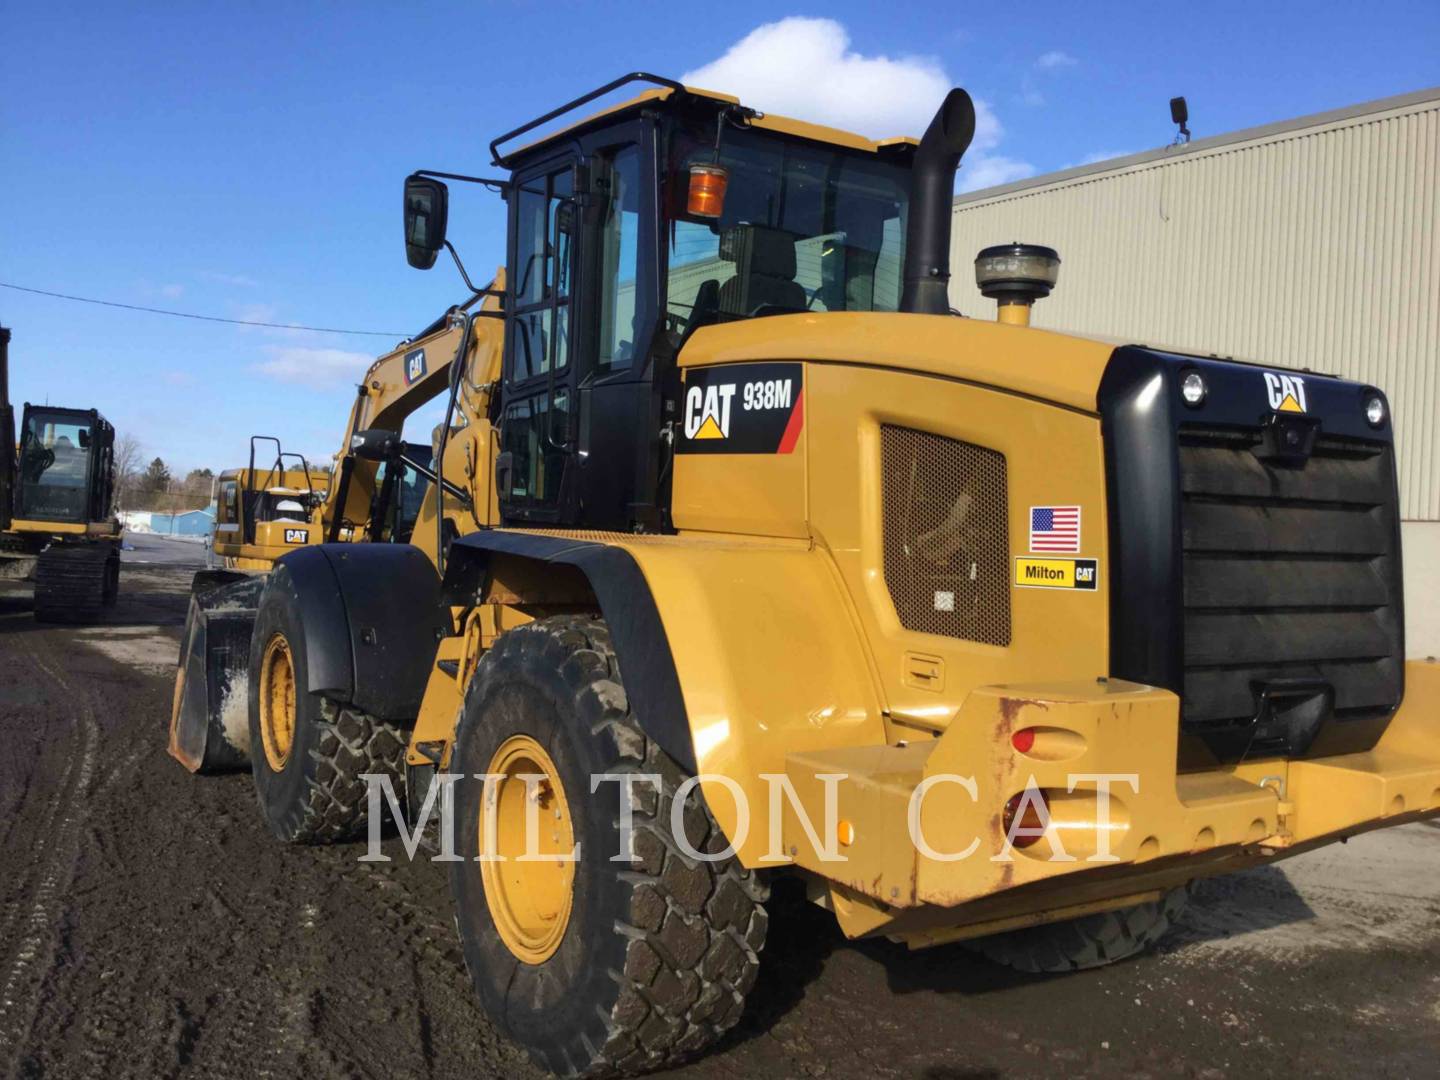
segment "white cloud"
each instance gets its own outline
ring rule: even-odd
[[[1042,69],[1050,70],[1073,66],[1079,63],[1076,59],[1063,51],[1059,50],[1051,50],[1041,55],[1036,62],[1036,66]]]
[[[732,46],[717,59],[680,76],[685,84],[731,93],[756,108],[861,133],[873,138],[922,134],[948,90],[956,84],[936,57],[865,55],[851,49],[848,31],[836,20],[796,16],[761,25]],[[1003,137],[1003,128],[988,102],[976,98],[976,134],[964,164],[978,170]],[[1022,162],[1009,162],[1009,168],[1030,168]]]
[[[185,290],[184,286],[180,284],[167,284],[160,287],[159,291],[162,296],[169,299],[176,299],[181,297]]]
[[[263,348],[269,359],[251,366],[257,373],[281,382],[304,385],[316,388],[326,388],[346,383],[357,383],[375,359],[369,354],[330,348],[270,345]]]
[[[208,271],[202,271],[199,276],[208,280],[239,287],[248,288],[258,287],[259,282],[249,276],[241,274],[232,274]]]
[[[790,17],[760,26],[727,50],[721,58],[681,76],[682,83],[732,93],[756,108],[858,132],[874,138],[921,134],[953,83],[936,58],[919,56],[898,57],[866,56],[850,50],[849,32],[839,22],[822,18]],[[986,103],[977,102],[976,148],[993,145],[1000,135],[999,124]]]
[[[1029,163],[998,155],[983,157],[973,162],[963,162],[958,177],[957,191],[967,192],[1008,183],[1027,178],[1037,173],[1035,167]]]

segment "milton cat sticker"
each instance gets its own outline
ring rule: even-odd
[[[1264,377],[1269,405],[1272,410],[1279,411],[1303,413],[1307,411],[1304,381],[1302,377],[1265,372]]]
[[[803,427],[803,366],[798,363],[759,363],[688,370],[687,374],[677,451],[683,453],[742,454],[788,454],[794,451]]]
[[[413,384],[417,380],[426,374],[427,369],[425,353],[423,348],[418,348],[406,353],[404,357],[404,375],[407,385]]]
[[[1018,557],[1015,561],[1015,586],[1027,588],[1045,588],[1069,590],[1094,591],[1098,590],[1098,560],[1086,558],[1052,558]]]

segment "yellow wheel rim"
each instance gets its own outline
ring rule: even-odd
[[[259,714],[261,737],[265,757],[272,770],[278,772],[283,769],[291,754],[296,724],[296,692],[293,659],[284,635],[276,633],[267,643],[262,657],[259,686]]]
[[[504,945],[521,961],[535,966],[555,954],[566,932],[572,906],[575,862],[554,858],[571,854],[574,848],[573,824],[564,789],[555,764],[543,747],[529,735],[515,735],[505,740],[496,751],[486,772],[504,778],[488,781],[480,812],[479,847],[481,873],[487,905]]]

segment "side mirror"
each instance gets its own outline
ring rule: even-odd
[[[432,268],[438,253],[445,244],[448,213],[448,189],[443,182],[431,178],[412,175],[406,178],[404,189],[404,220],[406,255],[409,265],[418,269]]]
[[[350,450],[355,456],[363,460],[383,462],[398,459],[403,449],[399,433],[382,429],[367,429],[358,432],[351,437]]]

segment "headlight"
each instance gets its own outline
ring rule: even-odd
[[[1192,371],[1185,375],[1181,387],[1181,395],[1186,404],[1192,407],[1198,407],[1204,400],[1207,393],[1207,388],[1204,380],[1200,373]]]
[[[1370,426],[1378,428],[1384,423],[1386,412],[1384,401],[1379,395],[1370,395],[1365,403],[1365,416]]]

